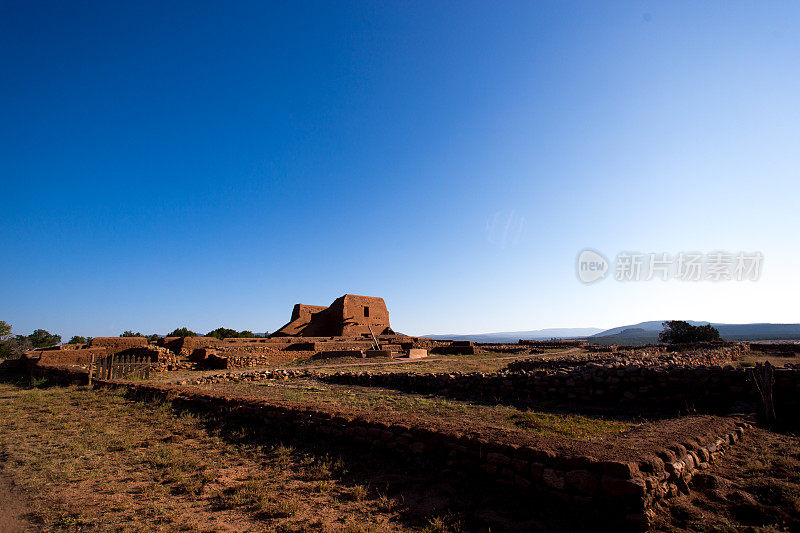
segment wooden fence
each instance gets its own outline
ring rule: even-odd
[[[154,364],[150,356],[129,354],[113,354],[92,363],[90,370],[90,383],[93,376],[98,379],[148,379],[152,368]]]

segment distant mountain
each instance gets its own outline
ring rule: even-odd
[[[593,335],[602,331],[600,328],[550,328],[546,329],[527,331],[505,332],[486,333],[480,334],[446,334],[424,335],[424,337],[442,340],[470,340],[475,342],[488,343],[499,343],[516,342],[520,339],[528,339],[575,338],[585,337]]]
[[[800,324],[772,324],[768,323],[738,324],[710,323],[719,331],[722,338],[728,340],[800,340]],[[588,338],[590,342],[600,344],[623,344],[632,345],[658,343],[658,334],[663,328],[662,321],[649,321],[637,324],[613,328],[593,335]],[[710,322],[696,321],[686,321],[693,325],[704,325]]]
[[[485,333],[481,334],[445,334],[423,335],[428,338],[444,340],[468,340],[484,343],[512,343],[522,339],[541,340],[555,338],[561,339],[578,338],[586,338],[589,342],[599,344],[611,344],[634,345],[657,343],[659,332],[663,330],[662,321],[648,321],[636,324],[617,327],[606,330],[595,328],[555,328],[527,331]],[[722,338],[726,340],[800,340],[800,324],[772,324],[768,323],[734,324],[712,323],[719,331]],[[703,325],[709,322],[688,320],[691,325]]]

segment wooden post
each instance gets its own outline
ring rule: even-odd
[[[92,389],[92,381],[95,362],[95,355],[92,351],[90,364],[89,366],[88,383],[88,387]]]
[[[774,404],[773,387],[775,381],[774,376],[774,368],[769,361],[763,364],[759,363],[751,371],[757,389],[761,397],[762,410],[765,420],[768,425],[773,425],[776,420],[776,416]]]

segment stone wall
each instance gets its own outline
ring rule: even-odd
[[[786,357],[794,357],[800,354],[800,344],[796,343],[750,343],[749,346],[751,350],[758,351],[771,355]]]
[[[726,414],[746,406],[751,411],[758,409],[759,399],[752,382],[750,370],[743,368],[708,366],[613,364],[605,365],[590,363],[581,367],[554,371],[483,373],[447,373],[429,374],[403,373],[337,373],[319,377],[319,379],[343,384],[382,387],[420,393],[441,395],[493,404],[501,403],[524,407],[554,405],[564,405],[581,410],[604,409],[621,410],[631,414],[639,414],[701,412]],[[774,389],[777,417],[783,423],[796,426],[800,419],[800,369],[776,368],[775,373],[776,382]]]
[[[639,364],[664,365],[672,364],[691,365],[724,365],[740,360],[747,352],[746,345],[739,343],[729,343],[728,345],[717,347],[692,345],[692,349],[685,349],[681,346],[671,347],[663,345],[656,345],[637,347],[617,348],[611,352],[576,353],[566,354],[562,357],[546,359],[540,358],[531,358],[512,362],[507,365],[507,371],[529,371],[541,369],[549,369],[579,366],[592,362],[603,364]]]

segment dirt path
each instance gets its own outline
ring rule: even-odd
[[[28,532],[34,530],[32,526],[24,517],[29,511],[27,504],[19,493],[14,489],[12,484],[4,475],[0,474],[0,532],[7,533]]]

